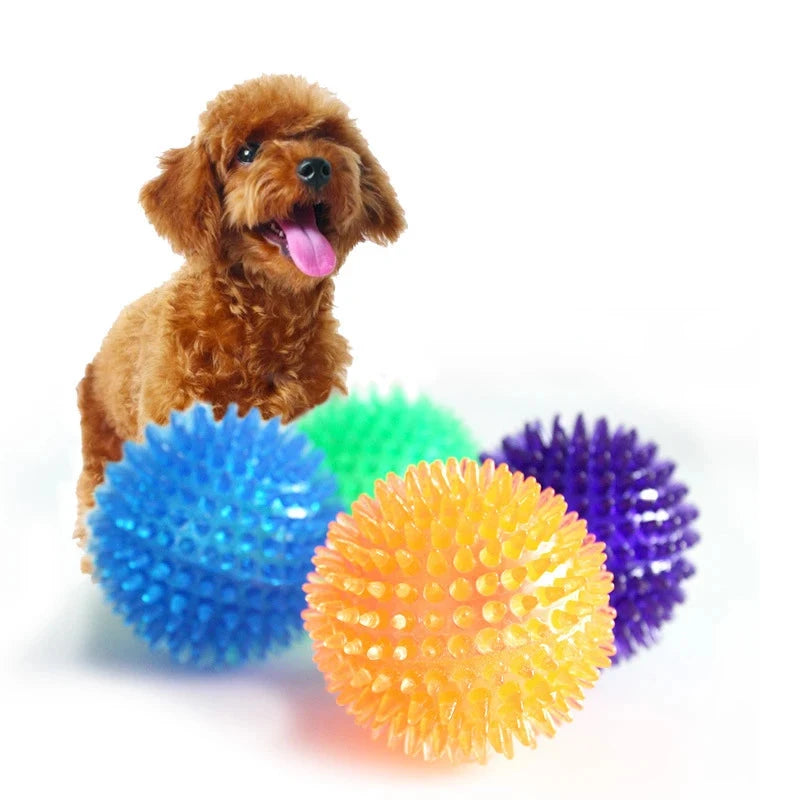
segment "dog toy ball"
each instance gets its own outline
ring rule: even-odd
[[[410,400],[401,389],[395,388],[387,396],[380,396],[374,389],[367,393],[333,397],[298,420],[297,424],[316,445],[325,451],[328,465],[338,480],[342,500],[347,508],[362,493],[371,493],[375,480],[393,472],[401,474],[409,464],[438,459],[476,457],[479,447],[464,423],[448,410],[435,404],[425,396]]]
[[[607,604],[613,577],[604,567],[603,545],[587,534],[585,522],[568,511],[562,497],[500,464],[451,459],[409,467],[403,479],[393,474],[375,483],[375,497],[362,496],[353,504],[351,516],[341,512],[329,528],[326,545],[317,549],[306,589],[309,608],[302,614],[314,645],[314,658],[336,700],[376,736],[386,732],[390,746],[401,745],[407,754],[436,759],[485,761],[489,748],[511,758],[515,741],[534,747],[537,734],[553,735],[556,724],[568,719],[613,653],[613,612]]]
[[[207,406],[197,405],[184,412],[174,412],[167,426],[148,425],[142,443],[126,442],[122,461],[107,464],[105,482],[96,490],[96,508],[89,514],[90,544],[99,581],[112,605],[152,647],[166,648],[180,662],[208,666],[234,665],[288,643],[302,625],[300,614],[305,602],[302,587],[315,546],[324,541],[327,525],[339,509],[335,481],[321,466],[324,454],[309,445],[305,436],[272,420],[264,423],[255,409],[241,419],[232,405],[219,423]]]
[[[615,641],[618,659],[629,658],[639,648],[653,643],[662,624],[672,617],[674,606],[684,600],[682,581],[694,574],[694,568],[684,557],[684,552],[698,541],[699,535],[690,527],[699,514],[695,508],[684,503],[688,489],[671,479],[675,464],[656,458],[656,444],[637,442],[637,431],[621,428],[612,434],[605,419],[600,419],[589,432],[580,415],[571,434],[563,429],[557,416],[548,437],[540,423],[529,425],[519,434],[504,439],[500,450],[483,456],[501,461],[563,494],[569,506],[586,519],[589,531],[606,544],[607,566],[614,576],[611,604],[616,610]]]

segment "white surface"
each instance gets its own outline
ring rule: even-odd
[[[797,73],[789,19],[769,4],[691,2],[551,4],[518,14],[516,3],[426,4],[424,15],[407,4],[343,3],[135,5],[35,4],[32,10],[4,12],[3,85],[5,108],[3,194],[12,216],[4,241],[2,444],[0,523],[4,545],[2,670],[3,796],[172,797],[300,796],[315,788],[343,797],[504,796],[624,798],[688,798],[755,792],[756,671],[746,647],[758,628],[755,409],[760,318],[754,294],[769,265],[788,266],[786,234],[797,149],[787,76]],[[97,588],[78,573],[78,553],[70,541],[80,449],[73,387],[121,307],[166,278],[180,263],[148,225],[135,200],[140,185],[155,174],[157,154],[188,141],[204,103],[221,89],[262,72],[299,72],[332,88],[350,105],[406,208],[410,230],[388,251],[365,244],[352,255],[337,284],[338,313],[355,355],[352,382],[399,380],[453,406],[488,445],[529,418],[584,412],[636,427],[674,461],[702,514],[689,597],[657,648],[604,675],[574,722],[533,752],[457,769],[413,762],[370,741],[327,696],[305,646],[241,674],[190,676],[149,653],[104,606]]]

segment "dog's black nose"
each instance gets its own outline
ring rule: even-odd
[[[316,157],[302,160],[298,165],[297,169],[297,173],[301,180],[309,186],[315,189],[319,189],[326,185],[329,181],[331,176],[331,165],[326,159]]]

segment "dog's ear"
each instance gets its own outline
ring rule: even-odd
[[[387,174],[370,151],[362,138],[362,145],[359,149],[361,164],[361,191],[365,214],[365,219],[362,229],[362,234],[365,238],[382,245],[395,241],[406,227],[404,214]]]
[[[212,259],[218,256],[221,218],[221,204],[210,159],[205,148],[194,139],[187,147],[168,150],[161,158],[159,164],[163,172],[143,187],[140,193],[140,200],[147,216],[160,235],[168,239],[174,250],[187,256],[199,253]]]

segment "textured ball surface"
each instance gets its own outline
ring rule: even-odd
[[[302,589],[314,548],[324,540],[327,525],[339,509],[335,481],[321,466],[324,454],[310,446],[304,436],[272,420],[265,424],[255,410],[240,419],[233,405],[218,423],[208,407],[200,405],[172,415],[169,426],[148,426],[143,443],[125,443],[123,460],[107,465],[105,482],[96,490],[97,507],[89,514],[90,543],[100,584],[116,609],[152,647],[167,648],[177,660],[205,666],[233,665],[287,643],[300,628],[304,596]]]
[[[606,544],[607,566],[614,576],[614,588],[610,600],[617,613],[615,627],[616,658],[629,658],[639,647],[653,644],[660,626],[672,616],[675,605],[685,600],[681,582],[695,572],[684,552],[698,541],[698,535],[691,527],[698,514],[697,510],[684,502],[688,489],[672,479],[675,464],[656,458],[656,444],[638,442],[637,431],[620,428],[612,435],[605,419],[600,419],[589,432],[580,415],[571,433],[566,432],[556,417],[549,436],[540,423],[528,425],[519,434],[504,439],[500,450],[483,456],[502,462],[562,494],[571,508],[586,519],[589,531]]]
[[[401,745],[407,754],[431,758],[484,761],[490,749],[512,757],[514,740],[532,747],[538,734],[553,735],[556,724],[568,719],[613,653],[613,613],[607,604],[613,577],[604,567],[603,545],[587,534],[585,522],[566,510],[564,499],[504,465],[451,460],[409,467],[403,479],[394,474],[375,484],[375,499],[364,495],[353,505],[352,515],[341,513],[330,526],[326,545],[317,549],[306,589],[309,608],[303,615],[314,644],[316,662],[338,702],[377,736],[385,732],[391,745]]]
[[[347,508],[362,493],[372,494],[375,481],[391,472],[402,474],[409,464],[451,458],[475,458],[479,448],[466,426],[451,412],[424,396],[411,400],[398,388],[385,396],[381,396],[374,390],[367,394],[354,394],[347,397],[335,397],[304,415],[297,423],[313,442],[325,451],[328,465],[337,478],[343,502]]]

